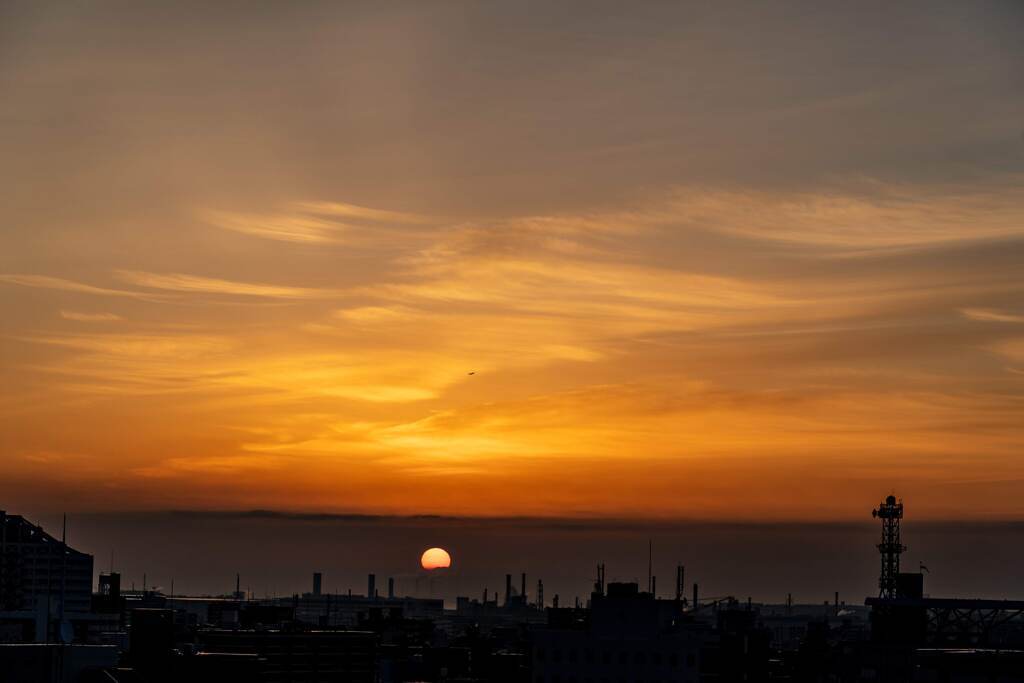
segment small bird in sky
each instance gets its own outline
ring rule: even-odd
[[[475,371],[473,371],[466,373],[469,375],[475,375]]]

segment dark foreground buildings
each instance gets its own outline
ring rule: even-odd
[[[254,601],[238,590],[221,597],[180,597],[148,591],[124,591],[117,573],[101,574],[95,594],[91,587],[92,560],[20,517],[0,513],[0,683],[145,683],[247,681],[270,683],[493,681],[501,683],[708,683],[734,681],[965,683],[1024,682],[1024,602],[925,597],[923,574],[900,571],[902,503],[889,496],[874,513],[881,520],[879,592],[860,607],[833,601],[816,605],[760,605],[728,598],[700,599],[695,583],[691,595],[684,595],[683,568],[678,567],[674,598],[656,598],[653,576],[645,592],[635,583],[606,583],[601,565],[588,600],[570,607],[544,601],[542,581],[530,599],[524,574],[517,590],[508,574],[503,596],[484,594],[482,599],[459,598],[454,610],[437,600],[396,596],[392,580],[378,589],[375,576],[368,577],[366,596],[324,594],[320,575],[314,575],[311,592],[283,598]]]
[[[76,551],[24,518],[0,511],[0,642],[68,642],[87,639],[90,622],[94,621],[91,610],[92,602],[93,559],[90,555]]]

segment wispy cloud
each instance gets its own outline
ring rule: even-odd
[[[109,313],[92,313],[64,310],[60,310],[60,316],[65,319],[80,322],[105,322],[118,321],[123,319],[120,315]]]
[[[961,309],[961,313],[967,318],[974,320],[990,322],[1015,323],[1024,323],[1024,315],[1011,314],[991,309],[965,308],[967,309]]]
[[[409,224],[425,224],[437,221],[428,217],[404,212],[377,209],[346,203],[334,201],[303,201],[294,203],[294,208],[314,214],[336,216],[352,219],[358,219],[380,223]]]
[[[282,213],[270,214],[236,213],[214,210],[205,210],[200,212],[200,217],[210,224],[223,229],[253,236],[288,242],[303,243],[328,243],[340,240],[344,226],[331,221],[320,219],[310,216]]]
[[[990,350],[1015,362],[1024,362],[1024,337],[1018,337],[994,343],[989,346]]]
[[[226,351],[234,345],[228,338],[198,334],[134,334],[100,334],[55,336],[30,338],[31,341],[81,350],[116,358],[137,358],[141,357],[189,360],[214,351]]]
[[[367,240],[365,231],[427,225],[437,220],[412,214],[370,208],[339,202],[315,201],[293,202],[277,212],[266,213],[236,212],[222,210],[204,209],[199,212],[200,218],[210,224],[225,230],[278,241],[312,244],[349,243]]]
[[[133,472],[140,477],[160,479],[194,475],[231,475],[248,472],[270,472],[282,469],[288,464],[288,459],[268,455],[248,454],[250,455],[228,456],[176,457],[164,460],[154,465],[135,468]]]
[[[139,271],[122,270],[117,272],[118,278],[141,287],[179,292],[294,300],[331,298],[339,295],[337,290],[234,281],[180,273],[163,274]]]
[[[780,242],[861,251],[868,249],[906,247],[1024,235],[1024,179],[1016,179],[995,187],[975,188],[869,183],[854,184],[832,192],[790,192],[699,190],[681,189],[659,212],[661,221]]]
[[[130,291],[104,288],[62,278],[48,276],[27,274],[0,274],[0,281],[28,287],[48,289],[105,296],[140,298],[146,298],[146,294]]]
[[[777,482],[828,459],[835,484],[875,467],[877,442],[919,467],[940,461],[926,476],[941,483],[969,465],[959,452],[970,447],[1014,477],[1008,454],[1019,448],[1017,374],[994,363],[1021,365],[1012,325],[1019,322],[1014,303],[1013,240],[985,243],[990,234],[916,231],[930,220],[920,197],[897,209],[899,237],[884,236],[885,201],[854,193],[816,202],[799,195],[693,191],[683,202],[673,193],[630,208],[440,224],[348,205],[287,204],[293,214],[329,222],[331,238],[345,235],[345,250],[295,250],[294,265],[254,280],[183,272],[171,263],[113,273],[134,295],[218,305],[216,315],[208,305],[138,310],[107,335],[28,331],[6,340],[34,344],[18,371],[49,387],[51,400],[95,416],[94,404],[176,418],[184,436],[155,436],[176,446],[126,466],[127,475],[156,488],[211,473],[242,477],[254,491],[278,491],[288,501],[357,464],[368,491],[386,492],[354,502],[360,509],[402,509],[423,481],[446,494],[437,509],[455,509],[467,481],[494,511],[546,512],[599,499],[601,490],[624,480],[641,492],[623,498],[617,510],[626,515],[649,508],[668,515],[677,503],[664,482],[695,477],[728,482],[705,490],[732,492],[742,483]],[[546,490],[543,501],[524,508],[509,491],[528,485],[522,472],[554,480],[578,462],[588,469],[570,491]],[[864,240],[843,237],[847,219],[872,227]],[[84,323],[107,314],[65,309],[64,317]],[[663,474],[649,477],[634,468],[637,452]],[[951,220],[973,221],[974,208]],[[781,220],[792,234],[772,231]]]

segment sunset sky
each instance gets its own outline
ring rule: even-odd
[[[1024,4],[1008,2],[575,3],[0,3],[0,510],[272,510],[417,515],[860,520],[890,490],[912,500],[915,518],[1024,518]]]

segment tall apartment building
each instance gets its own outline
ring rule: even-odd
[[[62,608],[65,614],[87,612],[91,609],[93,557],[71,548],[22,517],[0,511],[0,612],[34,612],[48,611],[52,616],[59,616]]]

